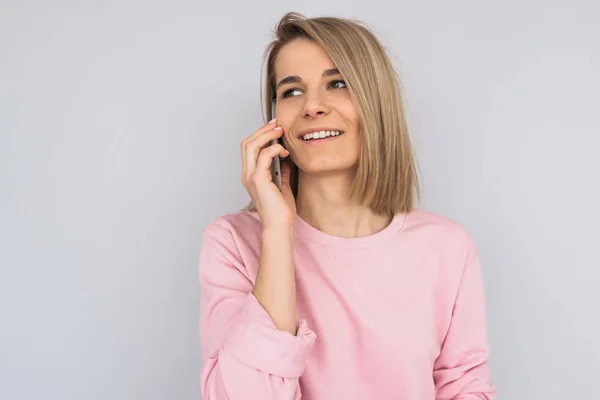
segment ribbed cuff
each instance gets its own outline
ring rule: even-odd
[[[270,374],[284,378],[299,378],[302,374],[316,338],[316,334],[309,329],[305,320],[298,321],[297,332],[295,336],[289,332],[278,330],[271,318],[252,293],[249,293],[245,304],[240,312],[238,324],[228,336],[221,350],[227,352],[241,362],[247,365]]]

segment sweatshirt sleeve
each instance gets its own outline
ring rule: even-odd
[[[434,365],[434,379],[436,391],[436,400],[494,400],[496,393],[496,389],[490,382],[490,374],[488,364],[488,359],[490,351],[487,335],[484,292],[483,282],[479,257],[477,257],[464,269],[461,282],[454,306],[451,322],[440,354]]]
[[[305,320],[298,321],[296,335],[277,329],[269,315],[252,294],[253,284],[231,233],[225,228],[218,226],[213,222],[204,232],[199,262],[200,298],[200,329],[202,358],[201,391],[204,400],[251,400],[284,399],[297,400],[301,398],[299,380],[311,351],[316,336],[308,327]]]

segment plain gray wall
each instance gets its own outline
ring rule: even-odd
[[[484,262],[493,378],[503,400],[597,399],[600,376],[599,146],[600,122],[600,5],[591,1],[362,1],[259,1],[242,3],[185,1],[0,1],[0,399],[104,400],[199,399],[199,359],[197,259],[203,227],[216,216],[242,208],[248,198],[239,182],[239,142],[263,123],[259,101],[261,57],[275,21],[286,11],[360,18],[368,24],[391,52],[404,82],[409,124],[420,162],[424,185],[423,208],[459,220],[473,233]]]

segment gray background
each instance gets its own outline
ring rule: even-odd
[[[423,208],[451,217],[468,227],[478,244],[484,263],[493,375],[503,400],[596,399],[600,372],[599,174],[600,94],[599,4],[593,1],[363,1],[302,1],[258,1],[241,3],[185,1],[1,1],[0,13],[0,399],[73,399],[199,399],[199,355],[197,261],[202,229],[215,216],[242,208],[248,198],[239,182],[239,142],[262,124],[259,96],[261,57],[274,23],[286,11],[359,18],[369,24],[391,53],[404,81],[408,118],[424,181]]]

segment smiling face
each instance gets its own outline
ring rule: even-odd
[[[290,151],[290,156],[301,172],[318,175],[352,171],[357,164],[362,143],[358,113],[344,81],[330,58],[318,44],[305,39],[296,39],[284,46],[280,51],[275,61],[276,107],[277,124],[283,128],[285,147]]]

